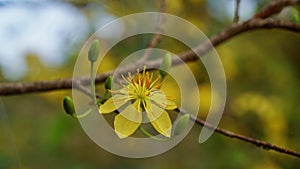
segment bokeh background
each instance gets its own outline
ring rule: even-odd
[[[13,168],[67,168],[84,169],[103,168],[130,169],[139,168],[164,169],[185,168],[238,169],[242,168],[259,169],[294,169],[300,167],[300,160],[296,158],[270,151],[266,151],[243,142],[226,137],[215,133],[209,140],[202,144],[197,143],[201,127],[196,124],[186,138],[173,149],[159,156],[143,159],[132,159],[120,157],[109,153],[99,147],[88,138],[77,121],[64,113],[62,107],[62,100],[65,95],[71,95],[71,90],[61,90],[44,93],[38,93],[1,97],[0,136],[0,169]],[[263,140],[291,149],[300,151],[300,108],[299,103],[300,97],[299,80],[300,68],[300,35],[282,30],[257,30],[242,34],[216,47],[218,53],[223,63],[227,79],[228,93],[226,108],[219,126],[232,131]],[[118,17],[139,12],[154,11],[159,11],[160,5],[159,1],[103,0],[96,1],[92,0],[33,0],[29,1],[15,0],[0,1],[0,82],[14,82],[46,80],[71,77],[76,59],[82,46],[89,36],[100,27]],[[202,30],[208,37],[218,32],[232,23],[234,4],[234,0],[167,0],[167,13],[173,14],[188,20]],[[127,39],[118,44],[111,52],[101,71],[113,69],[125,56],[138,49],[145,48],[152,36],[144,35]],[[201,109],[198,116],[205,118],[210,104],[210,84],[204,68],[201,62],[188,63],[197,78],[201,99]],[[262,8],[270,0],[241,0],[240,15],[242,21],[249,19],[256,11]],[[164,37],[157,47],[166,48],[176,53],[184,51],[186,47],[175,41]],[[284,9],[280,14],[274,17],[285,20],[296,22],[299,15],[296,8],[289,7]],[[122,25],[117,29],[112,31],[106,36],[117,36]],[[97,90],[101,91],[102,85],[98,85]]]

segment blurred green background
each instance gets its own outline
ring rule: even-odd
[[[132,159],[120,157],[109,153],[99,147],[85,134],[77,120],[73,119],[64,113],[62,107],[62,100],[65,95],[71,95],[71,90],[61,90],[44,93],[38,93],[1,97],[4,108],[1,112],[0,131],[0,169],[12,168],[66,168],[85,169],[102,168],[131,169],[137,168],[154,169],[188,168],[235,169],[245,168],[256,169],[294,169],[300,167],[300,160],[294,157],[260,149],[246,143],[223,136],[216,133],[205,143],[199,145],[198,140],[201,127],[196,124],[186,138],[172,150],[158,156],[144,159]],[[291,149],[300,151],[300,108],[299,104],[300,96],[300,48],[300,35],[282,30],[257,30],[242,34],[216,47],[218,53],[223,63],[227,79],[228,91],[226,108],[219,126],[232,131],[263,140]],[[87,38],[102,25],[118,17],[139,12],[152,11],[159,11],[159,1],[108,0],[98,1],[65,0],[67,1],[0,1],[0,61],[1,71],[0,78],[1,82],[16,82],[57,79],[72,76],[74,65],[81,47]],[[225,27],[231,24],[235,0],[167,0],[167,13],[173,14],[188,20],[202,30],[208,37],[220,31]],[[113,69],[128,54],[138,49],[145,48],[152,36],[147,35],[126,39],[110,52],[111,59],[106,61],[101,71]],[[201,96],[201,110],[198,116],[205,117],[208,111],[210,102],[210,83],[201,62],[189,63],[197,79]],[[240,16],[243,22],[248,19],[257,11],[270,0],[241,0]],[[165,48],[176,53],[184,51],[185,47],[167,38],[163,38],[157,47]],[[297,21],[297,8],[287,8],[275,18],[292,21]],[[98,89],[103,86],[99,84]]]

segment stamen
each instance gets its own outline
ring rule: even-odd
[[[169,97],[167,95],[166,99],[171,101],[175,101],[176,99],[177,98]]]
[[[142,103],[145,110],[147,109],[147,107],[146,103],[144,99],[142,99]]]
[[[129,83],[131,82],[127,80],[123,74],[121,76],[124,81],[128,83]]]
[[[153,90],[159,89],[162,85],[162,83],[161,83],[157,84],[157,85],[153,87]]]
[[[131,72],[128,72],[128,77],[130,80],[133,79]]]
[[[160,78],[160,76],[158,76],[151,84],[149,88],[150,90]]]
[[[109,92],[117,94],[122,94],[124,93],[120,92],[120,90],[109,90]]]

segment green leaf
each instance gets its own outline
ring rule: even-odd
[[[172,65],[172,57],[171,53],[166,53],[168,54],[164,55],[160,69],[160,74],[163,78],[164,77],[167,75],[167,70],[168,72]]]
[[[188,114],[183,114],[185,115],[180,116],[176,122],[175,121],[174,128],[174,134],[175,136],[181,134],[186,128],[188,124],[190,119],[190,115]]]
[[[114,81],[113,76],[110,76],[106,79],[105,84],[105,89],[110,90],[112,85]]]

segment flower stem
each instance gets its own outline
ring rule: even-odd
[[[91,108],[89,109],[85,112],[84,113],[79,115],[75,114],[72,114],[72,118],[73,117],[77,119],[82,118],[86,116],[92,112],[92,109]]]
[[[91,63],[90,70],[90,78],[91,92],[93,94],[92,98],[93,96],[93,100],[94,104],[97,104],[96,96],[95,89],[95,76],[93,71],[94,67],[94,62],[89,62]]]
[[[151,139],[158,141],[168,141],[171,139],[165,138],[161,138],[154,136],[142,127],[140,126],[139,128],[141,132],[147,136]]]

